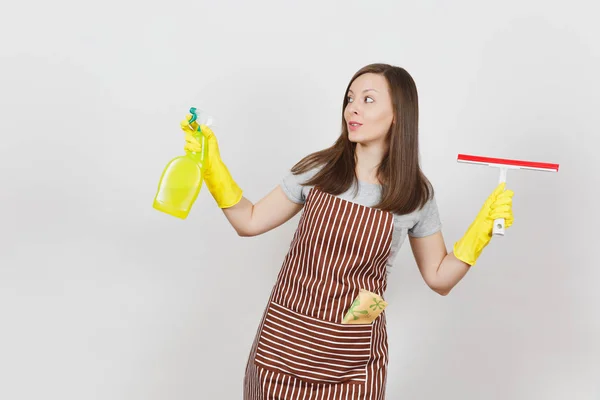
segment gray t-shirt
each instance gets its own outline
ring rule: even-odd
[[[387,273],[389,274],[397,253],[408,235],[415,237],[424,237],[437,232],[441,229],[442,225],[440,218],[436,201],[434,196],[420,209],[404,215],[394,214],[394,229],[392,237],[391,250],[390,256],[387,261]],[[312,187],[303,185],[307,180],[315,174],[318,170],[314,169],[299,175],[295,175],[290,172],[281,180],[280,185],[290,200],[299,204],[304,204],[307,196]],[[367,206],[372,207],[379,202],[381,194],[381,189],[380,185],[359,181],[357,192],[354,187],[336,197]]]

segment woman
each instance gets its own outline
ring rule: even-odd
[[[386,287],[386,276],[397,252],[407,235],[417,264],[427,285],[441,295],[446,295],[464,276],[490,241],[494,218],[505,218],[505,228],[512,226],[512,192],[500,184],[489,197],[463,237],[456,242],[451,253],[446,250],[433,189],[420,169],[418,157],[418,97],[414,81],[405,69],[384,64],[373,64],[360,69],[349,82],[343,104],[342,134],[332,147],[308,156],[301,160],[272,192],[254,205],[245,198],[220,157],[216,138],[210,128],[202,127],[209,144],[205,180],[207,187],[233,227],[242,237],[259,235],[283,224],[304,208],[298,227],[273,289],[248,360],[244,382],[244,399],[384,399],[388,358],[385,313],[381,312],[371,323],[344,324],[343,319],[361,290],[383,297]],[[186,149],[198,149],[187,119],[181,123],[186,135]]]

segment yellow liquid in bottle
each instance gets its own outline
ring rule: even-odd
[[[178,218],[185,219],[188,215],[200,191],[203,181],[203,166],[205,150],[205,145],[204,136],[198,132],[197,139],[202,143],[202,149],[200,153],[188,152],[187,154],[175,158],[169,162],[164,170],[159,183],[158,190],[154,199],[153,207],[158,210]]]

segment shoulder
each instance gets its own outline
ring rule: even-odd
[[[320,169],[320,167],[316,167],[304,172],[296,174],[289,170],[280,181],[280,185],[284,192],[291,201],[300,204],[304,203],[311,187],[305,183],[312,178]]]
[[[421,208],[411,213],[414,224],[408,231],[409,235],[415,237],[423,237],[428,236],[440,230],[442,225],[437,202],[435,195],[432,195]]]

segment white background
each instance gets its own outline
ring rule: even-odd
[[[244,368],[260,317],[299,219],[254,239],[238,237],[204,188],[185,222],[152,209],[152,202],[162,170],[170,159],[183,153],[184,140],[178,124],[192,105],[214,114],[222,156],[247,198],[255,202],[268,193],[302,156],[332,144],[339,134],[344,89],[355,70],[374,61],[404,66],[413,76],[419,88],[422,167],[435,186],[447,249],[462,235],[497,182],[497,169],[456,163],[457,153],[560,163],[560,172],[509,171],[507,188],[514,190],[514,224],[503,238],[492,240],[477,264],[447,297],[438,296],[423,283],[406,242],[395,264],[387,292],[390,345],[388,399],[533,400],[600,399],[600,272],[597,247],[598,168],[600,33],[594,2],[571,1],[338,1],[38,1],[13,1],[1,8],[0,29],[0,399],[127,400],[241,399]]]

